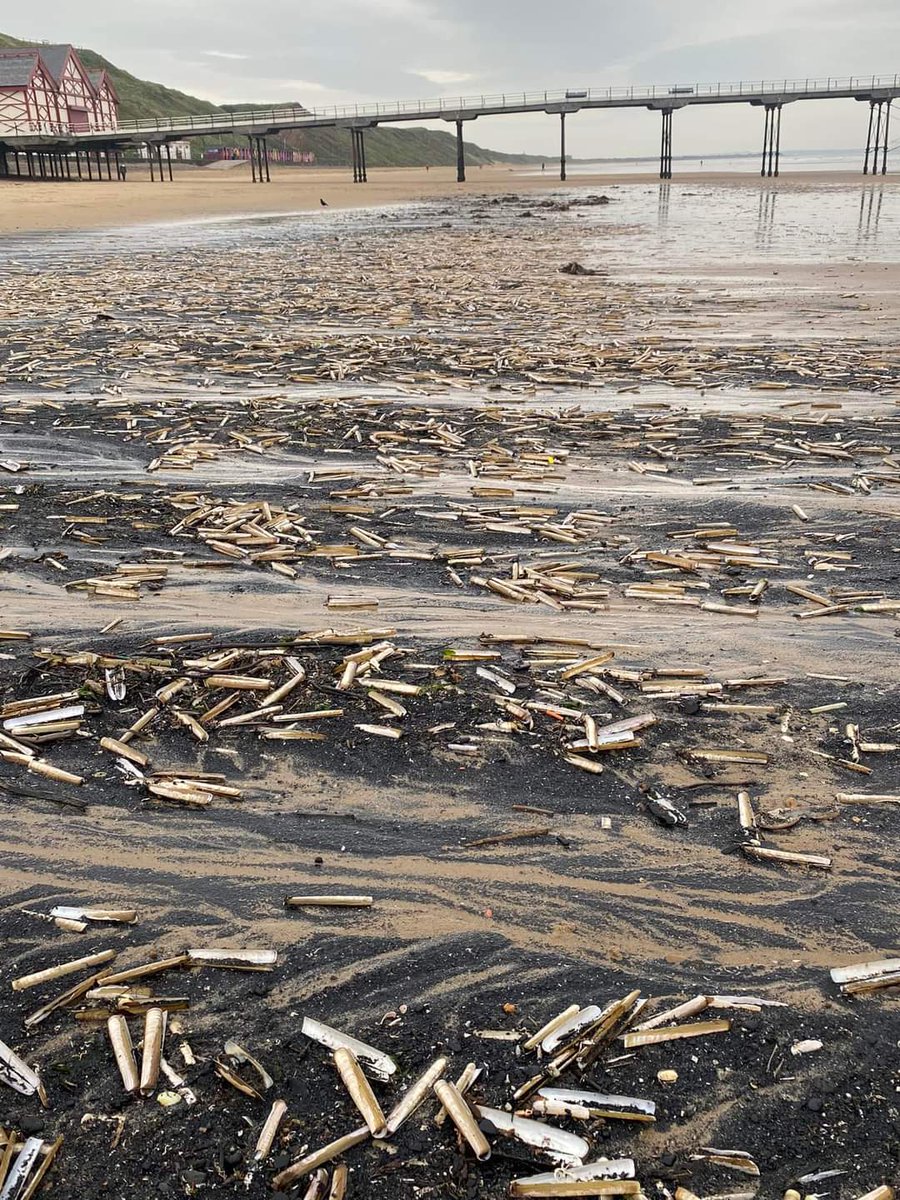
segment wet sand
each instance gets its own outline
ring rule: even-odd
[[[572,176],[566,184],[558,180],[558,166],[549,163],[545,174],[510,163],[468,168],[466,183],[457,183],[455,168],[372,168],[366,184],[353,184],[348,168],[271,169],[272,181],[264,186],[251,181],[249,163],[227,168],[175,168],[175,182],[151,183],[146,166],[129,164],[127,183],[78,181],[55,184],[7,181],[0,188],[0,234],[47,230],[72,230],[251,214],[274,214],[318,210],[322,198],[332,208],[377,207],[411,201],[457,196],[493,195],[513,190],[523,194],[553,190],[603,189],[614,184],[654,184],[653,175],[622,173]],[[822,185],[857,183],[860,178],[848,172],[805,172],[764,181],[756,174],[685,173],[673,180],[672,187],[707,184],[756,189],[803,190]],[[900,180],[890,175],[876,181],[879,187],[894,188]]]
[[[403,1053],[405,1080],[437,1050],[490,1063],[485,1095],[498,1104],[535,1066],[472,1030],[538,1024],[573,1000],[604,1002],[634,986],[676,1002],[699,992],[757,993],[790,1007],[738,1017],[728,1038],[655,1048],[586,1082],[657,1099],[661,1121],[649,1132],[595,1127],[595,1151],[633,1153],[644,1177],[721,1193],[735,1178],[692,1162],[699,1145],[737,1146],[757,1156],[768,1196],[807,1171],[852,1165],[854,1195],[889,1178],[888,1046],[897,1040],[891,1001],[838,998],[827,967],[893,952],[897,835],[893,806],[835,806],[836,791],[897,791],[898,752],[863,754],[870,777],[847,767],[846,723],[890,743],[900,719],[895,611],[796,619],[809,606],[783,585],[897,595],[897,287],[890,187],[879,231],[857,186],[808,182],[785,188],[791,254],[777,254],[778,221],[750,206],[746,258],[723,263],[746,181],[714,187],[661,215],[654,181],[618,187],[608,207],[542,209],[531,193],[506,206],[479,200],[277,222],[9,240],[0,458],[27,466],[0,479],[0,599],[3,626],[30,630],[30,644],[0,643],[3,702],[84,683],[81,669],[40,663],[35,651],[88,649],[133,658],[155,637],[209,630],[215,646],[283,643],[300,630],[388,625],[407,654],[440,670],[446,647],[484,648],[479,635],[568,638],[614,649],[625,702],[591,697],[606,721],[652,709],[659,718],[639,748],[605,756],[602,777],[570,769],[553,722],[487,733],[498,711],[471,664],[453,675],[450,693],[412,700],[404,740],[364,739],[350,717],[321,743],[278,744],[223,728],[203,747],[173,720],[138,741],[159,770],[189,764],[240,781],[245,797],[198,813],[142,800],[96,743],[152,702],[155,684],[134,673],[124,713],[99,694],[86,733],[41,750],[85,775],[85,814],[0,792],[11,819],[0,839],[9,953],[0,981],[113,942],[126,965],[193,945],[272,945],[283,958],[272,978],[177,977],[193,1004],[182,1016],[203,1065],[192,1078],[203,1101],[173,1124],[150,1103],[128,1105],[129,1133],[118,1156],[76,1127],[82,1109],[111,1114],[122,1099],[101,1033],[63,1014],[33,1041],[34,1054],[70,1064],[76,1108],[49,1113],[46,1127],[72,1138],[57,1195],[115,1196],[141,1176],[142,1145],[203,1173],[225,1195],[266,1195],[263,1178],[243,1187],[240,1124],[256,1127],[266,1107],[226,1091],[208,1064],[229,1035],[258,1048],[298,1116],[279,1149],[286,1161],[353,1126],[324,1060],[296,1032],[304,1012]],[[194,560],[218,561],[198,533],[170,534],[191,505],[260,501],[295,507],[321,544],[345,544],[352,523],[423,557],[301,560],[292,579],[251,561],[218,560],[225,570],[178,566],[133,604],[64,586],[173,549]],[[685,577],[642,556],[702,544],[681,535],[724,520],[776,562],[763,570],[723,564],[687,574],[732,609],[765,577],[758,615],[663,606],[629,593],[634,584]],[[422,1127],[389,1173],[376,1147],[353,1159],[355,1187],[405,1199],[439,1173],[452,1193],[500,1196],[522,1160],[475,1168]],[[476,569],[447,572],[447,547],[482,548],[493,574],[569,556],[597,574],[610,596],[588,611],[510,602],[478,585]],[[705,713],[689,703],[644,695],[642,683],[679,668],[701,670],[709,681],[775,676],[771,684],[726,696],[773,705],[773,714]],[[834,858],[831,871],[750,862],[742,853],[734,793],[748,789],[758,810],[799,815],[766,843]],[[134,931],[70,935],[36,925],[19,910],[75,901],[135,905],[142,917]],[[602,522],[574,548],[509,516],[461,511],[549,506],[557,522],[586,509]],[[282,896],[304,889],[371,892],[377,904],[364,914],[283,912]],[[563,685],[522,647],[504,648],[499,665],[523,699]],[[313,680],[304,704],[330,697],[340,653],[299,648]],[[723,745],[766,754],[764,765],[706,768],[684,751]],[[667,228],[705,217],[707,253],[669,247]],[[688,812],[685,828],[660,825],[646,807],[657,789]],[[465,843],[547,821],[549,836],[476,849]],[[480,749],[468,759],[428,731],[448,720]],[[21,1018],[44,994],[9,1004],[0,1036],[19,1044]],[[188,470],[165,455],[179,437],[204,446]],[[334,612],[328,596],[376,597],[377,611]],[[793,1060],[788,1046],[799,1037],[821,1037],[822,1054]],[[16,763],[1,763],[0,782],[36,784]],[[655,1071],[675,1064],[682,1082],[667,1094]],[[818,246],[818,213],[832,202],[836,216]],[[203,265],[245,253],[240,274]],[[194,1185],[158,1171],[174,1196]],[[601,274],[560,275],[569,260]]]

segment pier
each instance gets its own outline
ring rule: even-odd
[[[316,109],[293,105],[259,110],[119,121],[113,129],[87,130],[57,121],[17,121],[0,126],[0,178],[60,179],[83,178],[82,161],[90,179],[94,164],[99,177],[114,178],[110,163],[124,150],[142,144],[148,148],[152,179],[172,181],[169,142],[220,133],[249,138],[254,182],[270,181],[267,137],[291,131],[320,128],[347,129],[350,139],[354,182],[367,182],[365,132],[380,125],[442,120],[456,127],[457,181],[466,181],[464,127],[480,117],[537,113],[559,117],[559,176],[566,180],[566,119],[584,110],[645,108],[661,117],[660,179],[672,178],[674,113],[690,106],[747,104],[764,110],[761,176],[779,175],[783,106],[802,101],[851,100],[868,106],[868,122],[862,173],[887,174],[891,104],[900,94],[900,74],[707,84],[681,84],[516,93],[340,106]]]

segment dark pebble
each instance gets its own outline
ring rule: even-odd
[[[671,1167],[677,1162],[677,1156],[671,1152],[664,1152],[660,1158],[661,1164],[666,1167]]]
[[[29,1135],[37,1134],[43,1131],[44,1127],[44,1121],[42,1117],[38,1115],[29,1116],[27,1115],[18,1119],[17,1124],[22,1133]]]
[[[824,1103],[821,1097],[815,1096],[809,1099],[806,1106],[810,1111],[817,1112],[822,1110]]]
[[[182,1179],[185,1183],[192,1184],[200,1184],[205,1182],[206,1178],[206,1172],[198,1169],[188,1169],[182,1172]]]

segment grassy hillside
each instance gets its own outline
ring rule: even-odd
[[[124,120],[146,117],[164,117],[271,107],[272,101],[220,107],[187,94],[156,83],[141,80],[111,63],[93,50],[79,48],[79,55],[88,69],[106,68],[120,98],[119,117]],[[370,167],[452,165],[456,160],[455,135],[449,131],[399,127],[385,127],[367,131],[365,139],[367,162]],[[271,145],[283,144],[294,149],[310,151],[315,154],[317,164],[327,166],[350,166],[351,158],[349,130],[317,129],[290,133],[270,140]],[[502,154],[465,142],[467,163],[474,166],[501,161],[522,162],[541,160],[536,156]],[[234,144],[235,138],[229,137],[192,138],[195,156],[199,159],[208,147]],[[0,48],[30,47],[41,45],[0,34]]]
[[[428,165],[447,166],[456,164],[456,134],[443,130],[431,130],[415,127],[384,126],[365,131],[366,160],[369,166],[399,167]],[[346,129],[327,128],[293,132],[269,138],[272,146],[284,145],[298,150],[313,151],[317,164],[324,166],[350,165],[350,132]],[[465,142],[467,164],[476,166],[501,161],[520,162],[535,161],[532,156],[503,154],[485,149],[471,142]]]
[[[114,65],[92,50],[79,48],[79,55],[87,69],[107,69],[120,98],[120,117],[125,120],[139,117],[174,116],[185,114],[219,111],[215,105],[184,93],[150,82],[141,80]],[[39,46],[39,43],[22,41],[0,33],[0,48]]]

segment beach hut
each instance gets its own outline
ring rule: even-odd
[[[60,130],[61,117],[55,81],[40,52],[35,49],[0,50],[0,133],[31,132],[53,133]]]

